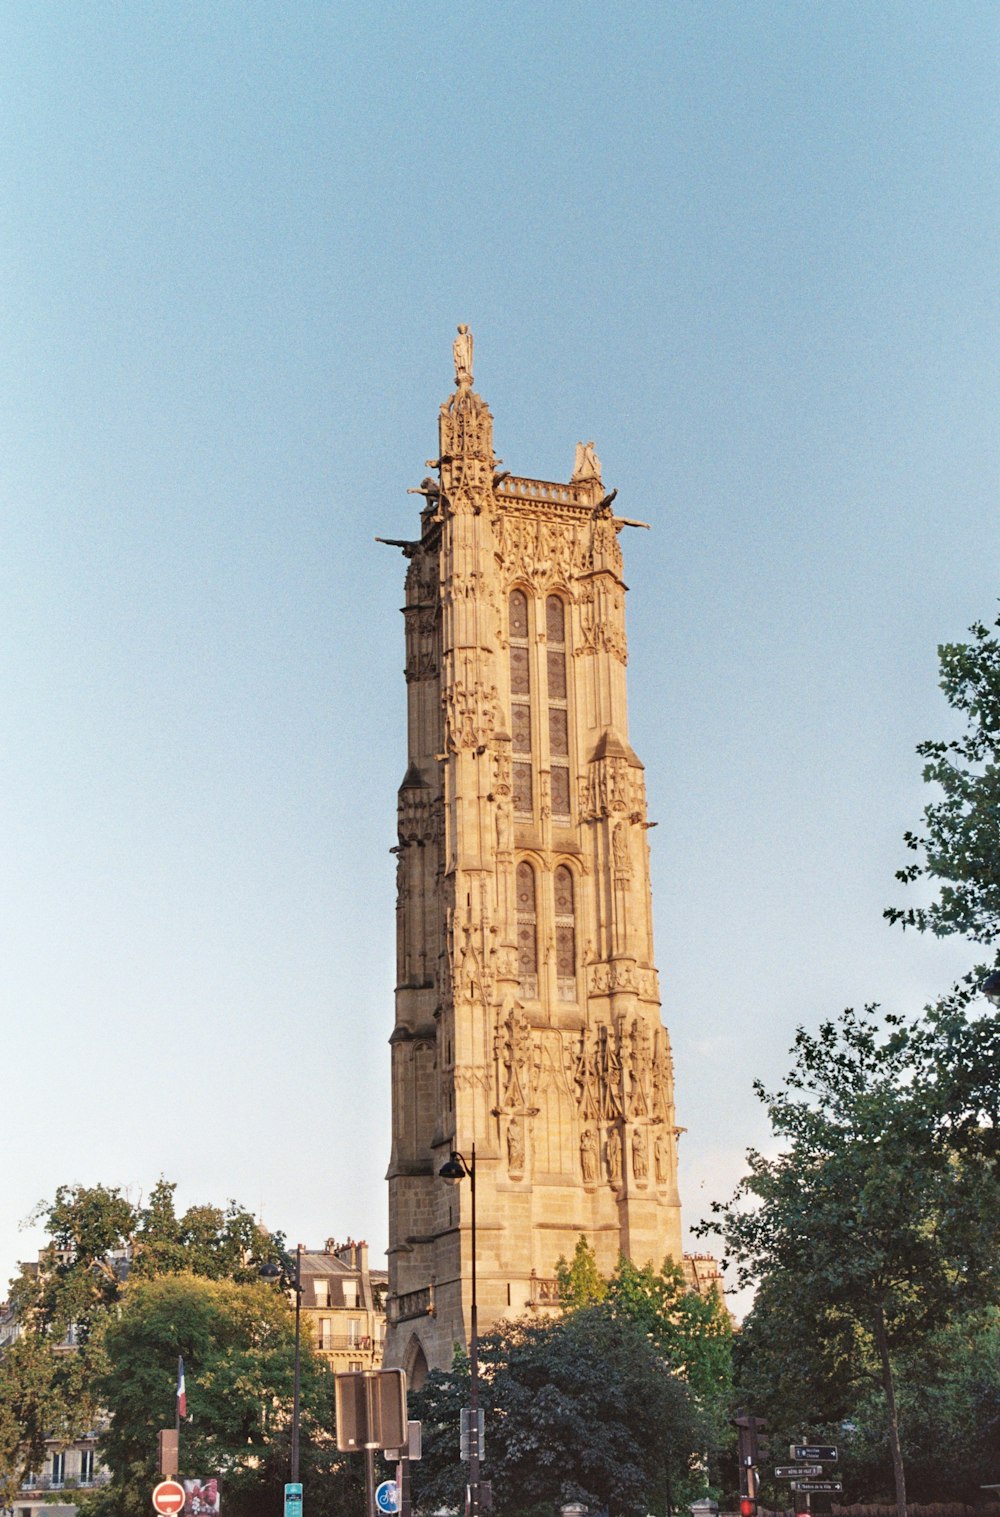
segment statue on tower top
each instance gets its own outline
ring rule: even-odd
[[[458,334],[453,343],[453,355],[455,368],[456,384],[464,388],[471,386],[473,379],[472,367],[473,357],[473,337],[467,324],[460,324],[457,329]]]
[[[575,483],[592,480],[601,481],[601,465],[595,450],[594,441],[577,442],[573,472],[570,482]]]

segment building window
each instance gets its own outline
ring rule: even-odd
[[[344,1280],[342,1288],[343,1290],[343,1298],[345,1307],[353,1309],[357,1307],[358,1301],[358,1282],[355,1280]]]
[[[53,1453],[51,1457],[52,1462],[51,1477],[51,1481],[53,1485],[62,1485],[65,1478],[65,1453]]]
[[[518,956],[518,976],[521,993],[526,999],[538,999],[538,979],[537,914],[535,872],[530,863],[522,860],[517,866],[516,877]]]
[[[565,604],[559,596],[548,596],[546,603],[547,682],[548,717],[552,810],[554,819],[569,822],[571,815],[570,759]]]
[[[514,589],[509,596],[508,610],[510,682],[511,692],[512,783],[514,812],[523,816],[531,816],[533,808],[531,686],[528,601],[523,591]]]
[[[334,1346],[333,1339],[333,1321],[329,1318],[321,1318],[319,1322],[319,1347],[324,1350],[328,1351],[332,1350]]]
[[[350,1319],[347,1324],[348,1332],[348,1346],[352,1348],[358,1348],[360,1340],[360,1325],[357,1319]]]
[[[316,1307],[325,1308],[329,1306],[329,1281],[325,1279],[314,1279],[313,1284],[314,1297]]]
[[[349,1372],[361,1372],[363,1368],[362,1361],[351,1360],[348,1366]]]
[[[88,1484],[93,1481],[94,1473],[94,1451],[91,1447],[80,1451],[80,1468],[79,1477],[82,1484]]]
[[[577,997],[576,966],[575,903],[573,872],[564,864],[554,871],[554,893],[557,988],[558,998],[563,1001],[575,1001]]]

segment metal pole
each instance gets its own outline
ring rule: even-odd
[[[471,1323],[470,1346],[470,1399],[471,1423],[469,1451],[470,1455],[470,1517],[479,1517],[480,1509],[479,1397],[477,1282],[477,1224],[476,1201],[476,1150],[474,1142],[471,1151],[471,1164],[469,1170],[471,1185]]]
[[[375,1454],[373,1446],[365,1445],[366,1505],[368,1517],[377,1517],[377,1512],[375,1494]]]
[[[295,1333],[291,1451],[291,1483],[298,1483],[300,1462],[299,1453],[300,1392],[300,1369],[301,1365],[300,1344],[301,1295],[302,1291],[301,1276],[302,1244],[298,1243],[296,1255],[296,1278]]]

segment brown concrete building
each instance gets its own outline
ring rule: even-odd
[[[628,739],[622,530],[635,524],[616,514],[592,443],[580,443],[568,482],[550,482],[500,470],[489,407],[472,388],[472,335],[462,327],[454,345],[456,388],[440,411],[438,456],[421,487],[420,536],[399,546],[408,561],[405,601],[408,763],[398,802],[398,966],[393,1068],[387,1364],[403,1365],[418,1384],[428,1366],[447,1366],[469,1328],[471,1194],[468,1182],[452,1188],[437,1175],[453,1148],[477,1159],[477,1268],[481,1330],[505,1315],[553,1304],[555,1263],[585,1234],[608,1273],[622,1253],[640,1263],[682,1257],[672,1062],[654,961],[644,771]]]

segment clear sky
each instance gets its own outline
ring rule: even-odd
[[[0,987],[4,1145],[0,1277],[39,1243],[20,1221],[64,1181],[148,1190],[161,1173],[179,1182],[181,1204],[235,1197],[298,1241],[367,1236],[377,1260],[385,1246],[389,1035],[392,1025],[395,790],[405,770],[401,557],[373,539],[416,534],[417,484],[436,448],[436,410],[451,388],[454,326],[472,325],[477,388],[492,405],[498,454],[513,471],[566,480],[577,440],[594,438],[619,509],[654,529],[627,534],[632,740],[648,771],[659,964],[674,1044],[687,1220],[730,1192],[747,1145],[767,1140],[751,1080],[779,1080],[796,1026],[870,1000],[915,1010],[968,961],[961,947],[911,938],[881,921],[924,798],[914,744],[949,730],[934,649],[995,611],[998,589],[998,129],[1000,6],[989,3],[644,3],[370,3],[7,0],[0,10]]]

